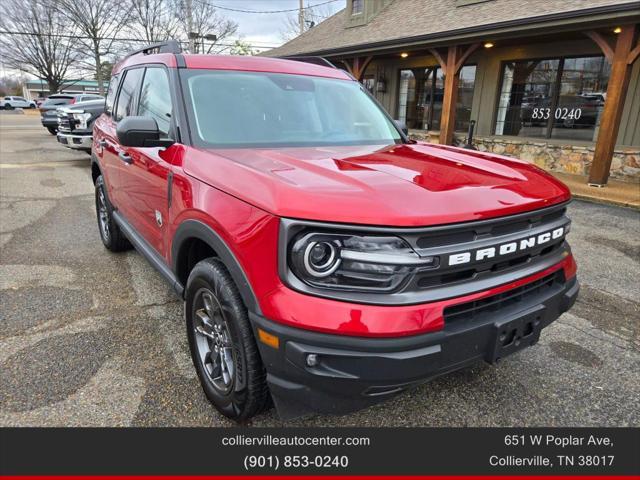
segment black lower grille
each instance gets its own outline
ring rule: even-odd
[[[538,299],[540,296],[549,291],[564,284],[564,275],[562,270],[559,271],[527,284],[504,292],[503,293],[445,308],[444,313],[444,319],[445,323],[466,321],[472,321],[478,319],[482,316],[496,312],[513,305],[520,304],[524,305]]]

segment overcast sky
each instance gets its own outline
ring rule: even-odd
[[[226,10],[219,8],[219,12],[238,23],[239,27],[238,33],[244,40],[259,46],[280,46],[283,42],[281,33],[288,15],[297,18],[297,11],[285,13],[245,13]],[[256,11],[267,11],[297,9],[299,5],[299,0],[210,0],[211,4],[221,7],[232,9]],[[315,11],[325,15],[330,15],[344,8],[347,0],[335,0],[329,3],[317,7]],[[304,0],[304,4],[312,6],[324,3],[328,0]]]

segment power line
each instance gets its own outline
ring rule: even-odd
[[[221,6],[216,4],[207,4],[218,9],[241,13],[262,14],[289,13],[290,12],[299,11],[299,8],[286,9],[280,10],[265,10],[261,11],[253,10],[239,9],[228,7]],[[333,3],[340,0],[329,0],[313,5],[309,5],[302,10],[311,9],[320,6],[328,4]],[[207,3],[202,0],[196,0],[202,3]]]
[[[0,34],[13,35],[33,36],[65,38],[74,39],[83,39],[90,40],[90,38],[85,36],[72,35],[29,32],[24,32],[0,30]],[[97,37],[98,40],[120,41],[125,42],[135,42],[146,43],[144,44],[159,42],[157,41],[151,41],[143,39],[135,38],[104,37],[103,37]],[[248,43],[249,46],[253,48],[274,48],[274,45],[261,45]],[[233,47],[237,45],[234,43],[226,43],[212,42],[214,45],[226,47]],[[179,40],[180,43],[187,44],[187,41]]]

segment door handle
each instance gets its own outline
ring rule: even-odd
[[[126,153],[121,151],[118,155],[121,160],[125,163],[128,164],[132,164],[133,162],[133,160],[131,156]]]
[[[105,139],[101,139],[100,141],[99,139],[99,143],[98,141],[100,147],[105,148],[107,145],[107,141]]]

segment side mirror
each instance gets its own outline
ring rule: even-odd
[[[406,125],[403,121],[399,120],[394,120],[395,123],[398,128],[406,135],[408,135],[408,129]]]
[[[130,116],[119,121],[116,130],[118,141],[122,146],[131,147],[167,147],[176,142],[171,139],[161,139],[161,133],[158,128],[157,123],[154,118],[139,116]]]

